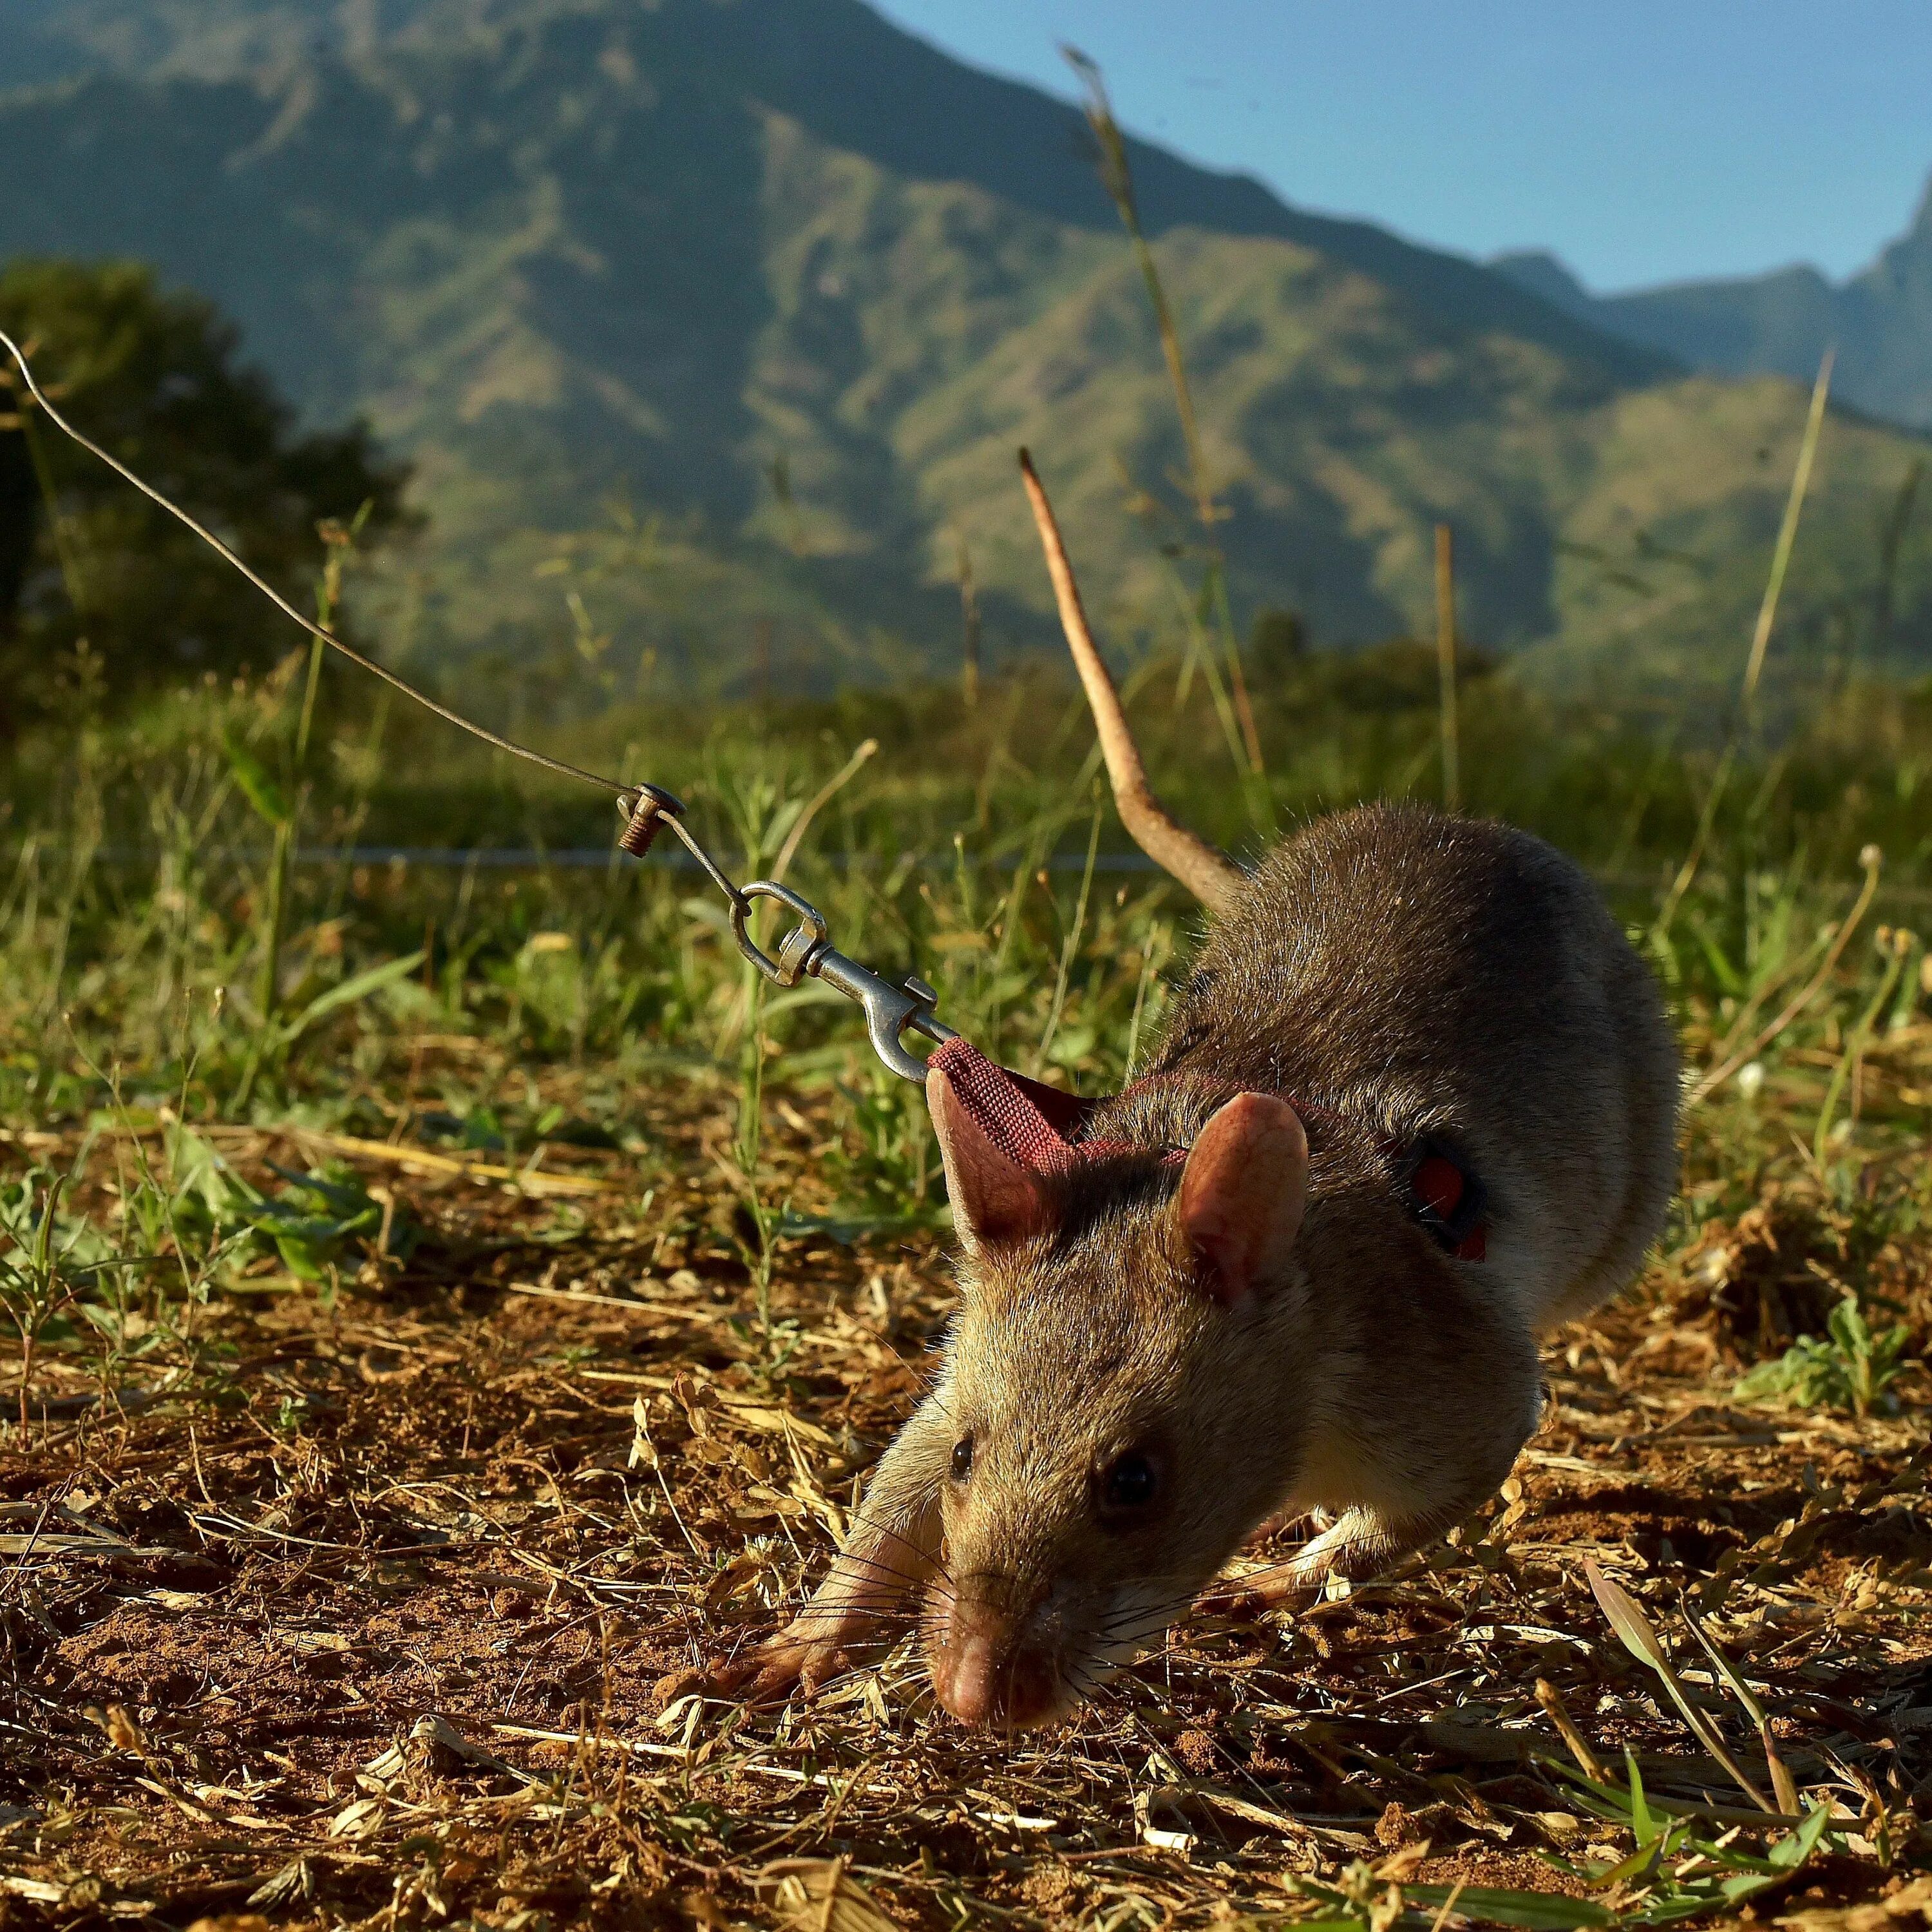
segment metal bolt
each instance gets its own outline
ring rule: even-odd
[[[616,807],[626,821],[618,841],[620,850],[640,860],[646,855],[665,818],[681,818],[685,810],[683,802],[672,794],[646,784],[618,797]]]

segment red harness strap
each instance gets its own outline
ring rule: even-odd
[[[944,1072],[956,1098],[988,1140],[1019,1166],[1046,1173],[1065,1168],[1093,1150],[1076,1146],[1077,1136],[1096,1103],[1034,1081],[995,1064],[962,1037],[942,1042],[928,1057],[927,1065]]]
[[[1039,1172],[1061,1172],[1084,1160],[1102,1159],[1144,1151],[1127,1142],[1082,1138],[1084,1127],[1100,1102],[1066,1093],[999,1066],[963,1039],[955,1037],[936,1048],[927,1063],[945,1073],[956,1100],[989,1140],[1018,1164]],[[1433,1238],[1459,1260],[1480,1261],[1486,1257],[1486,1225],[1481,1219],[1484,1192],[1478,1178],[1433,1141],[1424,1141],[1408,1147],[1388,1141],[1383,1144],[1396,1161],[1407,1205]],[[1184,1163],[1186,1148],[1160,1149],[1164,1165]],[[1298,1112],[1312,1115],[1329,1114],[1330,1110],[1288,1098]]]

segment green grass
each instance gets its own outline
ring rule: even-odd
[[[772,1093],[837,1088],[842,1136],[830,1157],[849,1229],[928,1222],[943,1210],[921,1096],[872,1061],[853,1009],[815,982],[786,993],[763,987],[730,947],[724,908],[699,875],[652,861],[486,868],[358,862],[351,845],[608,846],[614,828],[599,805],[476,755],[432,722],[358,706],[332,670],[312,705],[298,657],[260,687],[187,696],[134,722],[27,744],[15,766],[0,878],[0,1122],[20,1130],[164,1118],[179,1124],[155,1209],[127,1196],[118,1252],[180,1235],[180,1201],[196,1195],[212,1229],[347,1215],[323,1192],[282,1208],[213,1200],[187,1136],[207,1122],[288,1123],[382,1139],[448,1121],[471,1144],[526,1149],[564,1132],[624,1138],[639,1084],[671,1077],[710,1083],[737,1121],[730,1145],[752,1266],[766,1268],[787,1210],[760,1180],[760,1127]],[[1915,694],[1856,689],[1726,788],[1697,879],[1664,922],[1673,874],[1699,824],[1715,763],[1536,697],[1496,674],[1466,688],[1464,778],[1472,805],[1545,833],[1594,868],[1660,974],[1704,1084],[1691,1113],[1689,1216],[1788,1168],[1834,1198],[1869,1150],[1923,1128],[1923,1109],[1882,1071],[1922,1012],[1924,949],[1910,924],[1927,892],[1927,832],[1917,773],[1932,766],[1932,706]],[[810,800],[842,777],[796,844],[788,878],[824,910],[836,944],[883,970],[931,979],[945,1018],[994,1054],[1089,1091],[1118,1084],[1150,1040],[1198,922],[1192,905],[1158,874],[1107,868],[1123,852],[1078,698],[1054,678],[992,680],[972,710],[941,688],[853,694],[824,705],[602,717],[550,740],[590,763],[670,784],[690,800],[693,823],[740,878],[766,872]],[[1128,680],[1156,776],[1183,815],[1250,853],[1280,826],[1367,796],[1432,796],[1438,782],[1432,659],[1399,646],[1363,659],[1306,661],[1256,689],[1264,771],[1241,770],[1202,682],[1180,660],[1145,660]],[[1896,1348],[1879,1310],[1867,1368],[1849,1367],[1844,1336],[1805,1342],[1823,1364],[1761,1375],[1754,1389],[1861,1406],[1880,1396]],[[425,1034],[471,1038],[529,1073],[529,1102],[444,1072],[429,1091],[411,1079],[412,1041]],[[88,1296],[189,1294],[178,1269],[93,1276]],[[582,1118],[561,1123],[535,1098],[542,1069],[583,1075]],[[263,823],[263,771],[287,772]],[[306,764],[294,754],[308,718],[316,739]],[[298,818],[308,862],[287,863]],[[862,739],[884,748],[851,766]]]
[[[14,771],[0,904],[0,1303],[20,1338],[0,1406],[0,1450],[38,1468],[57,1400],[194,1420],[170,1483],[186,1495],[196,1448],[244,1412],[265,1442],[298,1457],[335,1424],[305,1381],[251,1385],[294,1322],[377,1338],[419,1322],[424,1259],[464,1280],[502,1247],[543,1286],[547,1258],[621,1294],[658,1244],[706,1243],[741,1388],[817,1427],[831,1420],[807,1379],[826,1339],[800,1289],[842,1250],[854,1310],[894,1311],[908,1256],[929,1256],[946,1210],[922,1093],[877,1064],[853,1009],[816,983],[781,992],[748,974],[703,878],[652,860],[447,868],[357,860],[353,844],[610,845],[606,808],[509,770],[325,675],[307,766],[292,758],[304,705],[302,654],[261,688],[196,694],[128,723],[27,745]],[[1610,1316],[1640,1339],[1567,1340],[1570,1370],[1592,1347],[1642,1400],[1647,1335],[1705,1351],[1712,1402],[1750,1404],[1760,1441],[1874,1429],[1922,1385],[1932,1040],[1918,917],[1928,880],[1916,772],[1932,729],[1919,697],[1854,691],[1766,761],[1735,766],[1691,885],[1664,918],[1718,759],[1549,704],[1493,674],[1466,693],[1462,782],[1472,805],[1543,831],[1594,867],[1666,988],[1694,1077],[1683,1194],[1650,1282]],[[944,1017],[996,1056],[1089,1092],[1119,1084],[1146,1052],[1200,924],[1193,904],[1157,874],[1105,868],[1122,850],[1076,697],[1047,676],[987,681],[975,709],[936,687],[852,695],[824,706],[603,716],[547,736],[584,762],[670,784],[736,877],[766,874],[793,845],[787,878],[821,908],[842,949],[886,970],[931,978]],[[1462,1882],[1408,1852],[1330,1861],[1279,1894],[1292,1918],[1427,1932],[1445,1915],[1526,1926],[1658,1925],[1723,1915],[1820,1882],[1863,1897],[1918,1827],[1910,1810],[1804,1773],[1774,1817],[1743,1796],[1647,1796],[1646,1772],[1608,1754],[1594,1770],[1538,1759],[1543,1850]],[[1157,779],[1185,815],[1250,852],[1275,824],[1384,793],[1431,796],[1439,780],[1433,655],[1400,648],[1359,661],[1310,660],[1255,688],[1263,772],[1241,770],[1200,676],[1181,700],[1182,657],[1144,662],[1130,679]],[[1812,1479],[1784,1529],[1702,1578],[1688,1628],[1738,1648],[1747,1628],[1724,1598],[1772,1587],[1839,1524],[1877,1524],[1910,1475]],[[573,1149],[620,1149],[628,1196],[438,1199],[366,1156],[370,1142],[564,1183]],[[1649,1574],[1650,1666],[1700,1742],[1755,1720],[1692,1696],[1654,1630],[1672,1621]],[[1538,1623],[1588,1610],[1521,1608],[1507,1548],[1454,1550]],[[1923,1564],[1909,1555],[1869,1572],[1886,1606],[1917,1601]],[[732,1538],[706,1560],[760,1576],[790,1548]],[[249,780],[254,768],[292,776],[266,824]],[[467,1310],[434,1333],[475,1347],[484,1332]],[[607,1382],[630,1359],[571,1340]],[[653,1576],[684,1544],[645,1539]],[[308,862],[274,830],[299,818]],[[318,1136],[362,1145],[339,1166]]]

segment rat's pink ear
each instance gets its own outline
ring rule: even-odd
[[[1204,1265],[1207,1286],[1216,1299],[1229,1306],[1280,1276],[1304,1218],[1309,1155],[1304,1129],[1293,1108],[1278,1098],[1244,1092],[1224,1105],[1202,1128],[1187,1158],[1174,1211],[1181,1234]]]
[[[1018,1162],[994,1142],[958,1095],[944,1071],[935,1067],[928,1072],[926,1084],[929,1110],[940,1148],[956,1229],[969,1249],[1026,1239],[1048,1232],[1052,1223],[1052,1208],[1042,1176]]]

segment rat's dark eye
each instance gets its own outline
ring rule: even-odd
[[[963,1484],[969,1478],[972,1469],[974,1445],[972,1436],[969,1435],[962,1438],[954,1446],[950,1459],[950,1474],[954,1482]]]
[[[1108,1514],[1130,1514],[1142,1510],[1154,1502],[1159,1488],[1158,1474],[1153,1462],[1145,1454],[1132,1450],[1117,1459],[1102,1474],[1100,1488],[1102,1504]]]

